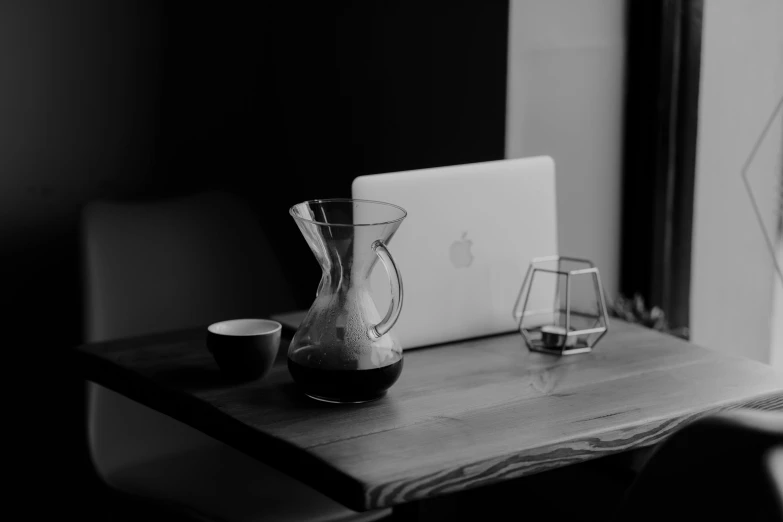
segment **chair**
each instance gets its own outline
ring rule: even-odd
[[[615,516],[617,521],[630,520],[638,521],[667,520],[671,521],[714,520],[783,521],[783,413],[742,409],[706,416],[680,429],[658,446],[629,489]]]
[[[93,202],[85,207],[82,216],[82,261],[85,298],[85,340],[92,342],[200,326],[228,318],[263,317],[295,307],[291,294],[256,216],[241,198],[222,192],[212,192],[148,203]],[[93,383],[88,383],[88,439],[95,471],[111,487],[135,497],[154,499],[164,506],[174,505],[194,518],[246,521],[261,520],[299,521],[372,520],[387,515],[389,510],[356,514],[309,487],[177,421]]]
[[[741,409],[706,416],[685,425],[654,447],[637,473],[623,459],[618,464],[606,462],[611,456],[548,471],[496,486],[486,493],[477,490],[461,496],[456,507],[448,506],[453,514],[470,514],[472,519],[500,517],[502,513],[519,510],[519,495],[535,500],[524,505],[524,518],[558,521],[580,520],[584,522],[611,521],[621,522],[727,520],[762,522],[783,521],[783,413]],[[443,501],[436,507],[442,509]]]

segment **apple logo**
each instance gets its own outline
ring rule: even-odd
[[[460,240],[453,242],[450,248],[450,259],[452,264],[457,268],[465,268],[470,266],[473,261],[474,257],[471,252],[472,242],[471,240],[466,239],[467,233],[466,231],[462,235]]]

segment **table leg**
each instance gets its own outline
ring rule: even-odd
[[[405,504],[394,506],[390,517],[382,522],[449,522],[462,519],[464,514],[464,505],[460,501],[464,495],[461,494],[447,496],[410,502]]]
[[[422,502],[417,501],[407,503],[394,506],[392,510],[392,514],[388,521],[391,522],[418,522],[424,520],[422,513]]]

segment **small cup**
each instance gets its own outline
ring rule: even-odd
[[[206,343],[216,362],[225,376],[232,380],[239,381],[246,381],[258,379],[266,376],[272,368],[279,349],[282,325],[276,321],[264,319],[237,319],[214,323],[208,327]]]

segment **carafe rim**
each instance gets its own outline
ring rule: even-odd
[[[295,220],[317,225],[336,227],[355,227],[370,226],[387,225],[402,222],[407,216],[407,211],[403,208],[397,205],[384,201],[349,198],[324,198],[322,199],[316,199],[306,200],[293,205],[289,209],[289,213]],[[333,223],[308,219],[296,214],[294,210],[298,206],[306,204],[337,203],[358,203],[356,202],[389,206],[395,208],[401,212],[401,216],[397,219],[368,223]]]

